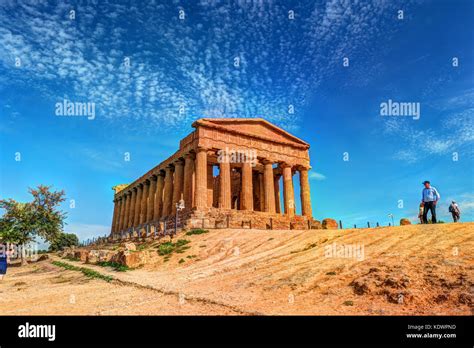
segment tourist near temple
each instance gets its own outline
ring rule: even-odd
[[[164,229],[174,229],[177,220],[178,228],[207,228],[301,229],[318,228],[318,222],[313,220],[308,175],[310,168],[308,148],[309,144],[261,118],[244,119],[238,118],[209,119],[204,118],[193,122],[194,131],[180,141],[179,148],[175,153],[130,184],[115,186],[114,209],[111,233],[113,238],[120,238],[162,233]],[[301,215],[296,215],[294,185],[297,180],[299,185],[301,209]]]

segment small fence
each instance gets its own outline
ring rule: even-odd
[[[118,235],[112,236],[97,237],[85,240],[78,245],[82,246],[101,245],[106,244],[114,240],[139,239],[149,238],[158,239],[168,236],[172,236],[176,234],[178,230],[183,229],[184,219],[178,216],[177,218],[173,219],[154,221],[129,228],[120,232]]]
[[[354,224],[353,227],[354,229],[359,228],[368,228],[379,227],[383,227],[383,225],[380,225],[378,221],[377,223],[376,221],[375,226],[369,222],[368,221],[366,226],[364,225],[360,227],[357,227],[357,224]],[[344,229],[343,224],[341,220],[339,220],[339,229]],[[389,222],[388,225],[385,226],[388,227],[392,226],[392,223]],[[350,227],[348,228],[353,228],[351,227]]]
[[[107,236],[95,237],[84,241],[79,244],[80,246],[101,245],[109,243],[114,240],[141,239],[149,238],[160,239],[166,236],[174,236],[178,230],[182,229],[185,221],[185,217],[179,216],[177,218],[164,220],[154,221],[121,231],[113,237]],[[274,220],[270,217],[264,228],[263,226],[259,227],[252,225],[252,220],[232,219],[230,215],[221,220],[216,220],[211,224],[203,218],[198,228],[238,228],[251,229],[253,228],[271,230],[275,227],[278,229],[294,229],[291,222],[286,228],[281,228],[284,226],[274,225]],[[359,227],[355,224],[350,227],[345,227],[341,219],[338,222],[339,229],[343,229],[381,227],[380,223],[376,221],[375,226],[369,222],[365,225]],[[310,229],[313,227],[311,221],[307,221],[307,228]],[[387,226],[393,226],[389,222]]]

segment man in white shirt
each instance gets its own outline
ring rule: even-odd
[[[431,211],[432,223],[437,223],[436,216],[436,205],[440,198],[440,195],[436,189],[430,185],[430,181],[423,181],[424,188],[422,192],[423,216],[423,223],[426,224],[428,223],[427,217],[428,211]]]

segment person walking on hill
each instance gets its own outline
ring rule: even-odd
[[[423,181],[424,188],[422,192],[422,196],[423,212],[423,223],[426,224],[428,223],[427,217],[428,211],[431,211],[432,223],[437,223],[436,216],[436,205],[440,198],[440,194],[438,192],[435,188],[431,186],[430,181]]]
[[[459,207],[455,201],[452,201],[452,202],[449,207],[449,211],[452,215],[454,223],[455,222],[459,221],[461,212],[460,211]]]

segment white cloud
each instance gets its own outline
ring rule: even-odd
[[[321,181],[326,179],[326,176],[320,173],[319,173],[312,171],[309,174],[309,179],[314,180]]]
[[[407,163],[416,163],[418,160],[418,155],[416,151],[408,150],[399,150],[399,151],[395,153],[394,158],[395,159],[403,161]]]
[[[0,62],[9,72],[10,80],[36,88],[53,103],[67,96],[97,103],[97,116],[120,122],[126,119],[148,122],[150,131],[155,126],[177,128],[199,117],[263,117],[291,131],[299,127],[300,114],[288,114],[288,104],[294,105],[296,110],[302,110],[308,98],[325,78],[330,78],[336,68],[329,60],[341,59],[343,55],[363,55],[364,59],[372,59],[382,48],[363,44],[379,33],[378,25],[389,18],[388,3],[362,4],[334,1],[324,4],[302,4],[295,7],[296,17],[294,21],[288,20],[288,7],[270,2],[234,2],[226,3],[205,1],[194,5],[192,12],[193,20],[178,21],[176,7],[165,4],[143,4],[127,6],[104,2],[97,6],[75,5],[76,21],[69,20],[70,5],[35,2],[19,6],[14,2],[0,3]],[[362,76],[367,80],[371,74],[359,67],[353,67],[355,81]],[[141,122],[123,123],[123,128],[141,127]],[[22,61],[22,68],[13,67],[17,55]],[[185,105],[186,113],[182,116],[178,111],[181,104]],[[234,57],[240,57],[240,67],[234,67]],[[125,56],[130,58],[130,68],[124,65]]]
[[[464,94],[453,98],[447,98],[432,104],[437,106],[438,110],[443,112],[443,117],[439,123],[435,123],[430,127],[426,127],[424,123],[416,122],[409,118],[404,117],[384,119],[384,133],[398,137],[401,141],[403,148],[396,152],[393,158],[411,163],[417,162],[426,155],[450,155],[454,152],[462,153],[464,157],[472,156],[473,152],[472,144],[474,140],[474,102],[468,98],[473,94],[472,90],[467,90]]]

